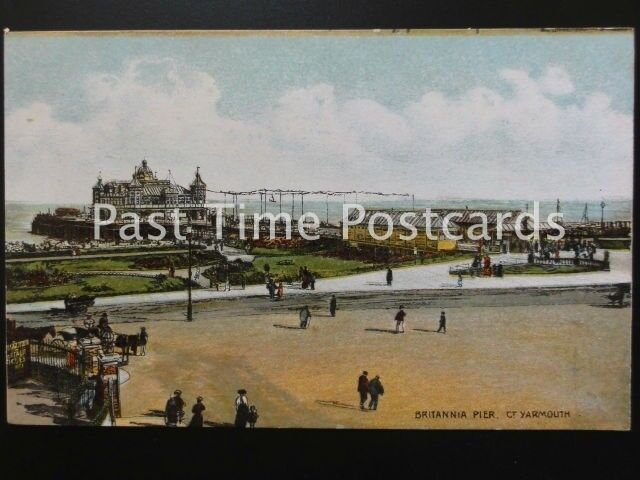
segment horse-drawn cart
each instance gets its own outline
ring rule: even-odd
[[[89,306],[93,306],[95,301],[96,296],[84,295],[79,296],[75,295],[69,295],[64,298],[65,311],[69,313],[81,313],[86,311]]]
[[[50,344],[61,347],[67,347],[73,345],[77,345],[81,339],[85,338],[90,336],[92,332],[88,329],[80,327],[69,327],[65,327],[57,330],[57,334]]]

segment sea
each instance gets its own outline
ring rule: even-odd
[[[384,200],[363,196],[358,197],[352,194],[345,196],[335,196],[322,199],[308,198],[304,199],[304,211],[316,213],[321,221],[326,221],[337,224],[342,218],[343,203],[358,203],[368,209],[412,209],[423,210],[427,208],[448,208],[463,211],[468,206],[469,210],[480,209],[499,209],[507,211],[526,211],[533,212],[533,201],[521,200],[455,199],[417,199],[405,198]],[[50,204],[6,201],[5,206],[5,241],[23,241],[29,243],[40,243],[47,237],[31,234],[31,222],[36,214],[41,213],[54,212],[56,208],[63,207],[76,208],[82,211],[88,211],[90,205],[67,203]],[[586,206],[589,221],[601,221],[601,199],[596,200],[582,200],[560,201],[560,212],[564,214],[564,221],[581,221]],[[628,221],[632,219],[632,199],[605,199],[604,221]],[[266,211],[275,215],[282,211],[290,214],[294,218],[298,218],[302,212],[302,204],[298,194],[293,201],[290,196],[283,196],[281,205],[278,196],[266,202]],[[241,203],[245,206],[240,211],[248,215],[261,212],[261,201],[257,198],[244,198]],[[556,212],[557,205],[555,200],[539,202],[541,221],[545,221],[549,213]],[[208,203],[224,203],[225,198],[209,198]],[[229,196],[226,201],[231,204]]]

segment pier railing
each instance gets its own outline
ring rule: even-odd
[[[588,267],[594,270],[609,270],[609,261],[584,258],[569,258],[565,257],[548,259],[542,259],[537,257],[530,261],[523,259],[517,259],[503,260],[499,262],[504,268],[509,267],[514,267],[530,265],[536,265],[557,266],[564,265]],[[449,268],[449,273],[453,275],[461,274],[474,273],[480,274],[483,270],[483,265],[473,267],[471,263],[456,265]],[[492,263],[492,267],[498,264]]]

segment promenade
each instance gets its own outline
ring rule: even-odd
[[[385,270],[350,276],[316,280],[315,290],[303,290],[298,285],[285,286],[285,296],[304,295],[315,293],[372,292],[386,293],[396,291],[439,289],[449,290],[484,289],[540,288],[614,284],[631,282],[632,274],[632,252],[611,252],[610,260],[611,270],[574,274],[519,275],[507,275],[501,278],[489,277],[465,278],[462,287],[457,287],[457,278],[449,274],[449,267],[462,263],[458,261],[429,265],[419,265],[395,269],[392,286],[387,286],[385,278]],[[95,304],[97,308],[123,305],[175,303],[187,301],[187,290],[181,291],[102,297],[96,299]],[[221,291],[205,288],[192,290],[193,301],[219,300],[246,297],[267,296],[265,285],[249,285],[243,290],[236,286],[230,291]],[[63,300],[17,304],[7,304],[7,313],[37,312],[64,307]],[[523,259],[527,256],[523,254],[492,255],[492,263],[508,259]],[[567,255],[572,252],[562,252]]]

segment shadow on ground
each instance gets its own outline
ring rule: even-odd
[[[65,406],[66,396],[45,385],[29,379],[20,382],[10,387],[15,390],[23,390],[17,394],[25,397],[24,401],[17,402],[17,405],[22,407],[27,414],[40,417],[50,418],[55,425],[76,426],[89,426],[93,424],[86,418],[79,417],[69,418]],[[26,403],[32,400],[44,400],[39,403]]]
[[[279,328],[290,329],[299,330],[303,330],[304,328],[297,326],[286,325],[278,324],[273,324],[273,327]]]
[[[348,409],[359,410],[359,407],[349,404],[337,401],[331,400],[316,400],[316,403],[321,404],[319,405]]]
[[[428,333],[440,333],[436,330],[434,330],[424,329],[415,328],[411,330],[421,332]]]
[[[622,305],[618,304],[593,304],[589,305],[592,307],[599,308],[614,308],[612,309],[626,308],[630,306],[630,303],[626,302]]]
[[[389,333],[394,334],[398,333],[394,330],[392,329],[387,329],[369,328],[365,328],[365,331],[383,333]],[[404,332],[399,332],[402,333]]]

